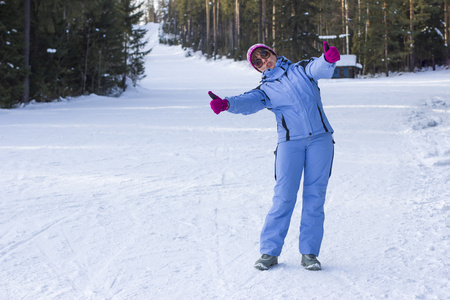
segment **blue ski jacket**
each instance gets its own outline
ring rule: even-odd
[[[336,64],[328,63],[323,56],[317,58],[313,58],[294,63],[282,56],[278,57],[277,62],[274,69],[267,69],[262,75],[261,84],[256,88],[238,96],[226,97],[229,103],[228,112],[236,114],[252,114],[266,108],[272,111],[276,117],[279,143],[286,141],[308,137],[327,132],[334,132],[323,110],[318,84],[318,80],[322,78],[331,78]]]

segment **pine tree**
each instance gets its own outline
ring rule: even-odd
[[[20,101],[27,102],[29,98],[38,101],[52,101],[61,97],[74,96],[92,93],[107,95],[119,95],[126,87],[126,81],[129,76],[134,84],[144,75],[143,58],[147,52],[143,51],[145,30],[133,27],[139,20],[142,14],[139,10],[140,5],[136,5],[130,0],[45,0],[30,0],[30,39],[25,39],[23,31],[24,13],[24,0],[12,0],[10,1],[0,1],[0,39],[2,43],[0,50],[0,72],[3,80],[0,80],[0,107],[12,107]],[[24,88],[25,74],[29,74],[29,89]],[[25,53],[25,40],[30,41],[29,54]],[[25,58],[29,59],[29,68],[25,68],[26,62]],[[29,97],[25,94],[29,90]]]
[[[143,40],[146,33],[146,30],[141,29],[137,27],[133,29],[129,43],[128,67],[127,71],[128,77],[132,80],[133,86],[136,86],[137,82],[145,77],[145,70],[144,65],[145,61],[144,60],[146,55],[151,52],[151,49],[145,51],[141,50],[146,46],[147,42]]]
[[[275,44],[279,53],[295,61],[308,58],[312,56],[316,56],[321,55],[317,46],[318,37],[315,26],[313,21],[317,13],[316,11],[316,7],[311,4],[310,1],[282,0],[277,0],[277,18],[276,29],[277,33]]]
[[[450,0],[444,0],[444,18],[443,23],[445,28],[444,29],[444,33],[446,52],[446,59],[447,59],[446,63],[450,65]]]
[[[23,8],[20,1],[16,0],[12,1],[0,1],[0,79],[0,108],[11,108],[19,103],[23,92],[23,80],[25,73],[24,62],[23,58],[24,38],[22,29],[23,27]]]
[[[416,63],[421,67],[431,66],[435,68],[436,64],[444,64],[446,60],[446,52],[444,32],[445,32],[444,13],[444,2],[439,0],[416,0],[415,11],[415,33],[414,43]]]

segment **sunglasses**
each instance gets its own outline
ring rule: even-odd
[[[254,54],[259,54],[260,58],[254,58],[252,59],[253,65],[257,68],[261,68],[263,66],[263,62],[262,59],[267,59],[269,58],[271,54],[269,50],[264,49],[259,52]]]

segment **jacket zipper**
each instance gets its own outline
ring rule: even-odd
[[[286,75],[287,80],[286,81],[288,85],[289,85],[291,89],[297,96],[300,101],[299,106],[300,104],[303,108],[303,111],[305,114],[309,127],[310,128],[307,128],[311,136],[313,125],[312,127],[311,121],[308,115],[307,114],[307,110],[305,104],[302,100],[302,98],[297,90],[293,85],[288,77]]]

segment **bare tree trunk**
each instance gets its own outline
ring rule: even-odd
[[[216,15],[217,17],[218,12],[217,8],[217,4],[218,0],[213,0],[212,5],[213,3],[213,45],[214,49],[213,54],[214,59],[216,58],[217,52],[217,20],[218,22]]]
[[[216,35],[217,37],[215,41],[215,48],[216,46],[218,50],[219,48],[219,42],[218,40],[221,35],[219,32],[219,24],[220,6],[220,0],[216,0]],[[217,50],[216,53],[217,55]]]
[[[29,64],[30,46],[30,0],[24,0],[24,41],[25,45],[24,50],[24,61],[25,75],[23,85],[24,83],[22,101],[24,103],[28,103],[30,99],[29,98],[29,80],[30,68]]]
[[[97,78],[98,82],[97,93],[100,93],[101,89],[101,85],[102,71],[102,64],[101,66],[102,58],[102,52],[100,49],[99,53],[99,57],[98,72],[98,80]]]
[[[384,0],[383,6],[384,14],[384,30],[385,28],[384,37],[384,46],[385,48],[384,52],[385,70],[386,77],[390,76],[389,75],[389,70],[388,51],[388,32],[387,13],[387,9],[386,0]]]
[[[127,63],[128,59],[128,49],[129,39],[126,33],[124,35],[125,44],[124,47],[125,48],[124,53],[124,71],[122,81],[122,87],[123,91],[125,91],[127,87],[126,82],[127,81],[128,69]]]
[[[447,50],[446,54],[447,58],[446,64],[450,64],[450,13],[449,9],[450,9],[448,0],[445,0],[444,3],[444,21],[445,25],[444,32],[445,43]]]
[[[240,27],[239,4],[239,0],[235,0],[235,15],[236,13],[235,20],[235,30],[236,44],[236,48],[239,49],[240,45]]]
[[[450,55],[449,51],[450,43],[450,18],[449,5],[449,1],[447,0],[445,0],[444,5],[444,11],[445,17],[444,15],[445,28],[444,33],[445,31],[445,43],[447,47],[447,58],[449,58],[448,56]]]
[[[266,0],[262,0],[261,5],[262,6],[261,11],[261,27],[262,39],[261,39],[263,44],[267,43],[266,42],[266,5]]]
[[[346,28],[345,23],[346,25],[345,16],[345,0],[341,0],[341,4],[342,22],[342,34],[344,35],[346,31]],[[347,40],[344,40],[343,43],[343,48],[345,51],[346,47],[346,43],[344,42]],[[347,52],[346,54],[348,54]]]
[[[444,18],[445,22],[445,43],[447,46],[447,63],[449,63],[450,64],[450,23],[450,12],[449,10],[450,6],[448,0],[445,0],[444,6],[445,14]]]
[[[370,24],[370,8],[369,4],[366,0],[366,15],[365,30],[364,49],[364,55],[363,70],[363,74],[366,74],[366,70],[367,52],[368,32]]]
[[[318,28],[317,26],[318,30],[318,36],[323,35],[322,27],[324,26],[322,25],[323,19],[323,7],[321,3],[319,10],[319,11]]]
[[[229,46],[228,48],[230,53],[234,53],[235,46],[234,35],[234,21],[232,17],[230,17],[229,20],[229,33],[228,31],[229,37]]]
[[[84,95],[86,91],[87,69],[88,65],[88,63],[89,48],[90,38],[90,25],[89,23],[89,27],[88,31],[86,47],[85,62],[83,77],[83,82],[82,89]]]
[[[156,18],[156,14],[154,0],[147,0],[146,9],[146,15],[147,13],[146,20],[148,22],[157,22]]]
[[[275,45],[276,37],[276,8],[275,1],[273,1],[273,8],[272,25],[272,45],[275,52],[276,50],[276,43]]]
[[[409,67],[410,71],[414,71],[415,65],[415,58],[414,39],[414,0],[410,0],[410,39],[409,37],[410,43],[410,56]]]
[[[360,57],[361,51],[361,0],[358,0],[358,54]],[[360,58],[358,56],[358,62]]]
[[[206,16],[206,52],[208,59],[210,56],[210,51],[211,47],[210,42],[210,13],[209,0],[205,0]]]
[[[346,54],[350,54],[349,47],[349,34],[348,17],[348,4],[347,0],[345,0],[345,23],[346,45]]]
[[[191,21],[192,21],[191,17],[190,17],[187,22],[188,22],[187,27],[187,34],[186,41],[189,46],[191,46]]]

